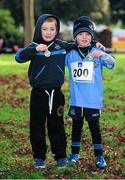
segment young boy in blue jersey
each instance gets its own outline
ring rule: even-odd
[[[115,59],[110,55],[95,47],[90,46],[94,36],[94,31],[93,24],[89,17],[83,16],[74,21],[73,32],[74,38],[78,45],[77,45],[76,49],[70,51],[66,56],[66,63],[68,67],[69,71],[70,85],[70,100],[69,104],[70,106],[68,114],[72,119],[72,135],[71,154],[68,158],[70,164],[74,164],[78,163],[80,147],[81,133],[84,117],[87,121],[91,133],[96,163],[97,168],[106,168],[106,163],[103,156],[103,147],[101,138],[100,125],[99,121],[100,117],[100,110],[102,109],[103,103],[102,74],[103,66],[111,70],[114,66]]]
[[[33,38],[33,42],[26,47],[20,50],[16,54],[16,61],[20,63],[24,63],[30,60],[30,64],[28,73],[30,84],[32,88],[30,102],[30,140],[32,148],[34,160],[35,160],[35,168],[45,168],[45,162],[47,149],[46,140],[46,130],[45,125],[47,120],[47,126],[48,134],[51,146],[51,150],[58,167],[62,167],[67,164],[66,153],[66,139],[64,127],[63,112],[65,101],[64,96],[61,90],[61,87],[64,82],[64,78],[65,60],[66,50],[71,49],[74,45],[69,44],[66,42],[56,39],[60,29],[60,25],[59,20],[56,15],[48,14],[44,14],[39,17],[37,21],[35,29]],[[100,48],[102,46],[99,44]]]

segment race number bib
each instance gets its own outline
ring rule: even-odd
[[[71,65],[72,77],[74,81],[91,81],[92,83],[93,79],[93,76],[94,62],[73,62]]]

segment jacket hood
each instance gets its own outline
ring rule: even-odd
[[[33,42],[35,42],[39,44],[42,42],[44,42],[41,36],[41,26],[47,18],[52,17],[55,19],[56,19],[57,23],[57,36],[59,34],[60,28],[60,22],[57,16],[52,14],[44,14],[40,16],[37,21],[36,24],[33,37]],[[55,39],[57,37],[56,35]]]

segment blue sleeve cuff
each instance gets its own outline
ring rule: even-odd
[[[20,58],[20,54],[21,50],[20,50],[16,52],[16,56],[15,57],[16,61],[20,63],[24,61],[21,59]]]

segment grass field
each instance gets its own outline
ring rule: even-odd
[[[68,167],[64,169],[59,170],[56,166],[51,154],[48,140],[47,138],[48,146],[48,150],[46,162],[48,167],[44,170],[37,170],[32,167],[33,161],[31,148],[29,140],[29,100],[31,87],[29,85],[27,77],[28,63],[23,64],[19,64],[15,62],[13,54],[6,54],[8,55],[1,54],[0,57],[0,179],[125,179],[125,68],[124,63],[125,59],[125,55],[119,54],[115,54],[116,60],[116,64],[114,70],[110,70],[104,69],[103,77],[104,81],[104,107],[102,111],[101,121],[101,125],[102,137],[104,145],[104,154],[108,167],[104,170],[99,170],[95,167],[95,163],[93,153],[91,146],[91,138],[86,121],[83,128],[81,144],[81,149],[80,153],[81,157],[79,162],[79,166]],[[71,153],[70,152],[71,126],[71,121],[67,115],[68,104],[69,94],[69,89],[68,72],[66,68],[66,79],[62,89],[64,93],[66,98],[65,113],[65,124],[67,139],[67,154]]]

